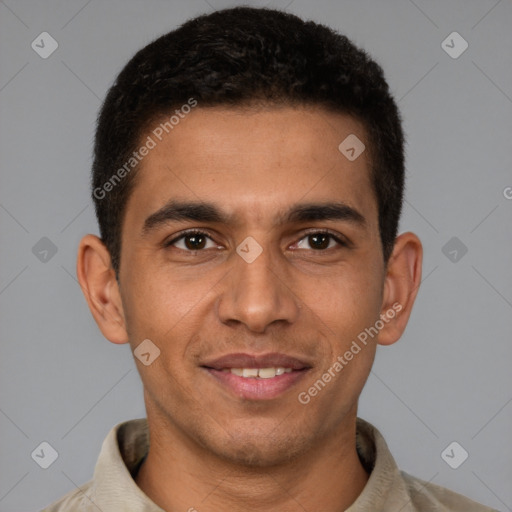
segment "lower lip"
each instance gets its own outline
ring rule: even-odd
[[[226,372],[209,368],[205,368],[214,378],[238,397],[253,400],[268,400],[276,398],[288,390],[295,384],[305,376],[307,369],[301,370],[297,370],[267,379],[255,378],[246,378],[238,376],[230,372]]]

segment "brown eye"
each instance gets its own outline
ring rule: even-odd
[[[317,234],[309,235],[308,238],[310,245],[313,249],[324,249],[328,248],[330,242],[331,236],[323,233],[321,233]]]
[[[203,232],[197,231],[187,232],[183,233],[177,237],[164,244],[165,247],[175,247],[178,249],[186,251],[199,251],[205,249],[211,248],[216,246],[210,236]],[[207,246],[208,242],[210,242],[211,246]]]
[[[335,235],[328,232],[321,232],[315,232],[308,234],[297,243],[297,247],[301,249],[310,249],[318,251],[323,251],[327,249],[331,249],[337,246],[345,247],[347,244]]]
[[[206,237],[200,234],[193,234],[191,235],[187,235],[183,237],[184,242],[186,247],[191,250],[196,250],[203,249],[206,243]]]

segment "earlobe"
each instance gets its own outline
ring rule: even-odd
[[[89,306],[91,312],[103,335],[110,341],[117,344],[127,343],[128,339],[120,293],[114,270],[111,266],[111,259],[108,250],[101,240],[96,236],[90,234],[83,237],[79,245],[77,260],[77,276],[82,290]]]
[[[408,232],[400,235],[395,241],[393,252],[388,262],[384,286],[383,301],[381,317],[385,316],[384,326],[379,333],[378,343],[382,345],[389,345],[398,341],[405,329],[411,313],[414,302],[416,298],[421,281],[423,248],[419,239],[414,233]]]

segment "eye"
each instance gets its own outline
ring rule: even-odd
[[[329,232],[325,231],[316,231],[308,234],[299,241],[296,245],[299,249],[308,248],[302,246],[306,243],[309,244],[311,249],[315,250],[320,251],[333,248],[337,245],[342,246],[346,246],[348,244],[335,235]]]
[[[183,233],[169,241],[164,242],[164,247],[174,247],[178,249],[190,252],[195,251],[199,251],[218,247],[209,234],[203,231],[195,230],[191,230]],[[347,247],[347,243],[339,237],[327,231],[315,231],[309,233],[295,244],[295,248],[302,249],[311,249],[317,251],[324,251],[338,246]],[[304,245],[308,244],[309,248]]]
[[[173,246],[179,249],[187,251],[195,251],[217,247],[209,235],[201,231],[194,230],[183,233],[177,237],[165,243],[164,246],[167,247]],[[209,240],[212,244],[209,248],[207,245]]]

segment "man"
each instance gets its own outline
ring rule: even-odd
[[[379,66],[347,39],[325,27],[282,12],[264,9],[235,8],[196,18],[140,50],[121,72],[103,104],[97,127],[92,189],[102,239],[88,234],[80,243],[77,266],[78,278],[94,318],[105,337],[115,344],[130,343],[143,384],[147,418],[116,425],[105,440],[92,481],[45,509],[49,511],[87,510],[116,511],[400,511],[491,511],[462,496],[399,471],[379,431],[357,416],[357,402],[373,363],[377,345],[396,343],[406,327],[421,279],[422,246],[414,233],[397,234],[404,186],[403,136],[399,114]]]

